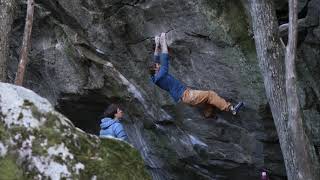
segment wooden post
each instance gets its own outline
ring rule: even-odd
[[[27,64],[28,52],[30,45],[31,36],[33,20],[34,8],[34,0],[28,0],[27,7],[27,11],[26,22],[25,26],[23,39],[21,51],[20,60],[15,80],[15,84],[18,85],[22,86],[23,82],[24,75],[25,71],[25,68]]]

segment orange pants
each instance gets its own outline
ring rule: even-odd
[[[226,101],[225,99],[221,98],[218,94],[213,91],[209,91],[197,90],[188,89],[184,91],[182,98],[182,102],[183,102],[190,105],[196,105],[205,104],[210,106],[206,106],[206,110],[207,109],[213,106],[216,107],[222,111],[229,111],[230,109],[231,103]]]

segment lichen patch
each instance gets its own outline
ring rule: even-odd
[[[6,155],[8,150],[8,146],[4,145],[1,141],[0,143],[0,157],[2,157]]]
[[[48,152],[49,156],[59,156],[65,161],[68,156],[71,160],[72,159],[74,158],[73,154],[70,153],[68,148],[63,144],[65,143],[62,143],[62,144],[48,148]]]

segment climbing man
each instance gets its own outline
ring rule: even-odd
[[[128,141],[128,139],[123,127],[123,126],[120,122],[120,121],[123,116],[123,112],[119,107],[118,105],[112,104],[108,106],[108,107],[104,112],[104,117],[101,121],[100,128],[101,128],[100,133],[100,137],[107,137],[109,136],[113,137],[126,141]]]
[[[207,117],[211,117],[213,114],[213,108],[215,107],[223,111],[231,112],[235,116],[243,105],[242,101],[234,106],[229,102],[219,96],[213,91],[196,90],[194,89],[188,88],[184,85],[178,80],[169,73],[169,62],[168,47],[166,41],[166,33],[161,33],[160,37],[158,36],[155,37],[155,41],[154,62],[149,68],[150,73],[152,82],[162,89],[169,92],[174,101],[177,102],[181,101],[186,104],[194,106],[203,104],[205,105],[204,116]]]

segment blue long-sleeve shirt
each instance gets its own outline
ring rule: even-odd
[[[158,72],[153,76],[151,78],[152,82],[162,89],[168,91],[175,102],[178,102],[181,98],[186,88],[180,81],[175,78],[170,74],[169,73],[169,55],[165,53],[164,53],[159,56],[154,56],[155,60],[155,61],[160,58],[160,62],[161,66],[159,72]]]
[[[111,136],[123,140],[127,141],[128,139],[127,135],[122,125],[119,121],[120,120],[116,120],[109,118],[105,118],[101,120],[100,129],[101,127],[100,133],[100,137],[107,136]]]

